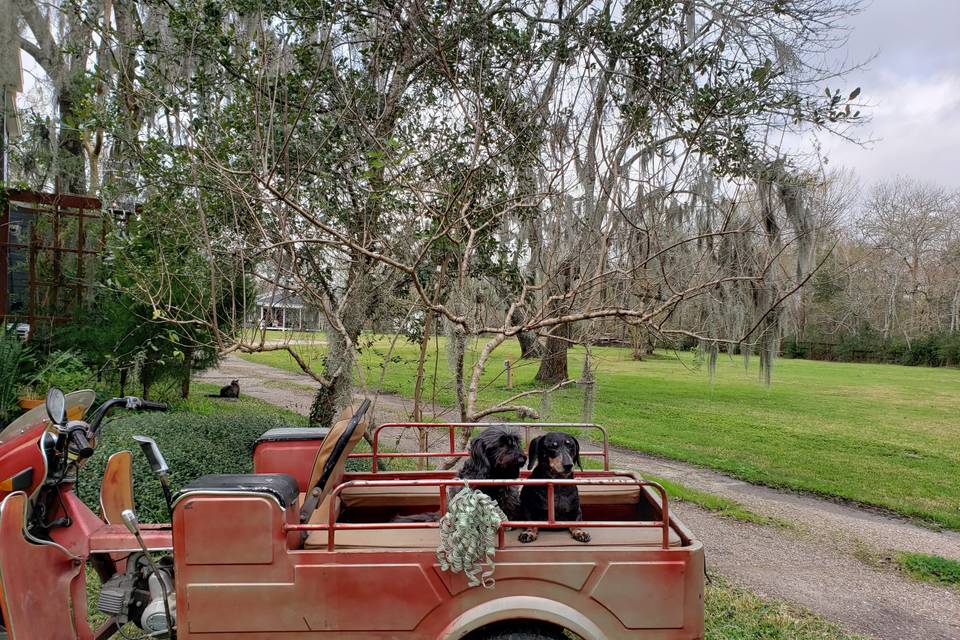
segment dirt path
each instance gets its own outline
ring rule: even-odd
[[[794,524],[791,528],[749,524],[718,516],[689,503],[678,503],[673,508],[706,545],[709,571],[719,573],[762,595],[780,598],[806,607],[857,632],[885,640],[960,640],[960,591],[916,582],[891,569],[872,564],[869,560],[902,551],[933,553],[960,560],[960,532],[935,532],[899,518],[819,498],[753,485],[707,469],[618,449],[611,454],[611,466],[635,469],[738,501],[751,511]],[[305,415],[309,410],[315,384],[305,376],[230,357],[218,369],[200,376],[206,381],[222,384],[239,378],[242,392]],[[377,398],[374,417],[379,422],[407,419],[411,403],[396,396],[382,395]]]

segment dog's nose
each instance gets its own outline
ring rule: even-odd
[[[572,471],[573,467],[573,463],[564,463],[563,468],[564,472],[568,472]]]

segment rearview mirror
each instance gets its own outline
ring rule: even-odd
[[[66,423],[66,400],[63,392],[57,388],[50,388],[46,396],[45,405],[47,414],[52,423],[56,425],[62,425]]]
[[[157,444],[154,439],[146,436],[134,435],[133,439],[139,443],[154,473],[160,476],[166,476],[169,470],[166,462]]]

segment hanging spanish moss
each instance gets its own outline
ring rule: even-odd
[[[583,388],[583,392],[581,416],[582,421],[588,423],[593,422],[595,406],[596,386],[595,370],[591,363],[591,358],[589,348],[585,353],[584,357],[582,374],[579,382]]]
[[[445,324],[447,339],[447,356],[449,369],[454,382],[458,408],[461,420],[466,421],[466,402],[464,392],[464,361],[467,339],[467,334],[462,326],[446,320]]]
[[[772,384],[772,374],[774,362],[779,350],[780,339],[779,336],[779,322],[770,323],[770,329],[764,332],[761,338],[760,345],[760,362],[759,379],[769,388]]]
[[[540,401],[538,411],[541,420],[549,420],[552,408],[552,394],[545,392],[540,394]]]
[[[707,370],[711,385],[715,382],[718,361],[719,349],[719,343],[716,341],[700,341],[698,348],[701,355],[702,361],[706,363]]]

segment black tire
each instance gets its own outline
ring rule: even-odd
[[[499,623],[486,627],[468,635],[464,640],[569,640],[561,627],[550,623],[533,621],[510,621],[503,623]]]

